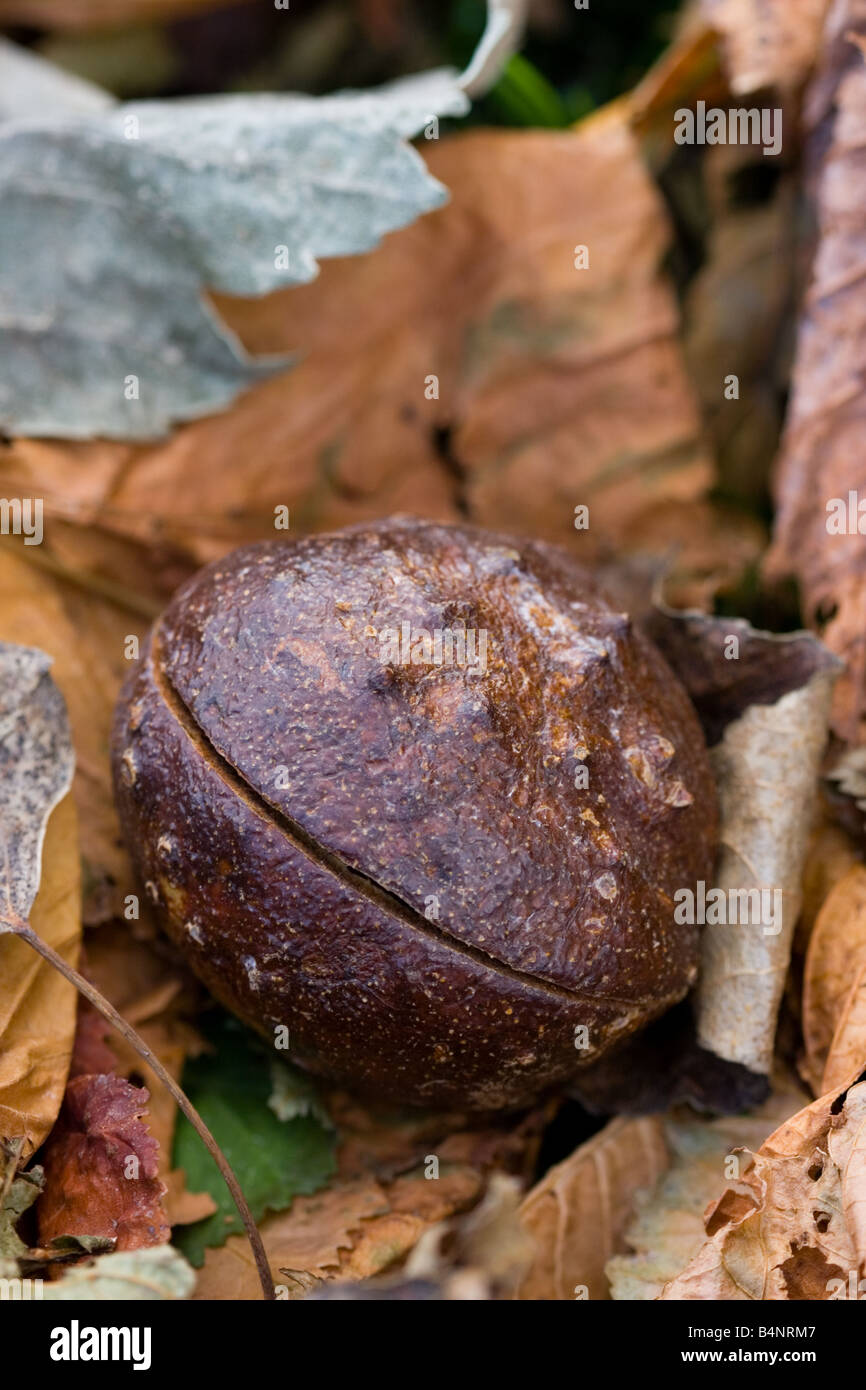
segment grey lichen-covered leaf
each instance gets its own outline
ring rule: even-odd
[[[250,357],[204,297],[207,290],[255,296],[314,279],[320,258],[368,252],[384,235],[442,204],[448,195],[406,140],[424,130],[436,135],[435,119],[465,114],[470,104],[459,75],[443,68],[378,89],[323,98],[262,94],[108,105],[97,90],[34,77],[42,101],[20,96],[23,70],[5,47],[0,55],[15,79],[12,101],[0,104],[0,426],[9,434],[130,439],[159,437],[175,422],[218,411],[243,389],[288,362]],[[472,75],[472,86],[483,85],[508,47],[518,0],[496,0]]]
[[[74,758],[65,703],[49,674],[51,659],[40,650],[0,642],[0,933],[5,923],[27,918],[39,885],[43,839],[49,814],[71,786]]]
[[[140,1249],[106,1254],[89,1263],[75,1266],[59,1280],[45,1285],[43,1295],[44,1300],[63,1301],[94,1300],[151,1301],[189,1298],[195,1286],[195,1273],[184,1257],[169,1244]]]
[[[42,117],[48,113],[57,114],[63,111],[80,114],[108,109],[115,104],[112,96],[89,83],[49,64],[30,52],[0,39],[0,123],[13,118]]]

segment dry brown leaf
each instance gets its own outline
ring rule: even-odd
[[[316,1195],[296,1197],[289,1212],[266,1217],[260,1226],[270,1261],[274,1279],[284,1297],[301,1292],[310,1281],[331,1276],[339,1266],[342,1253],[352,1248],[364,1223],[388,1210],[388,1201],[384,1191],[374,1178],[360,1178],[351,1182],[335,1184]],[[206,1250],[204,1265],[198,1276],[195,1298],[251,1301],[260,1299],[260,1284],[248,1243],[243,1236],[230,1236],[224,1246]],[[292,1270],[294,1277],[282,1273],[285,1269]]]
[[[43,1142],[56,1119],[62,1104],[74,1041],[77,995],[74,987],[25,943],[5,934],[0,939],[0,1085],[0,1138],[24,1138],[22,1155],[26,1158]],[[74,966],[77,962],[81,937],[81,894],[76,812],[69,794],[55,808],[48,821],[42,855],[42,878],[29,920],[35,932]]]
[[[803,995],[803,1027],[806,1050],[806,1074],[814,1092],[821,1096],[827,1089],[822,1082],[830,1048],[855,977],[866,963],[866,867],[857,863],[833,886],[818,915],[811,937],[806,959]]]
[[[260,1227],[274,1278],[286,1297],[298,1296],[319,1279],[348,1282],[378,1275],[399,1261],[415,1246],[423,1233],[444,1219],[471,1206],[481,1193],[484,1180],[481,1172],[464,1164],[442,1168],[438,1180],[426,1179],[421,1172],[380,1184],[372,1175],[340,1182],[311,1197],[297,1197],[288,1212],[266,1217]],[[249,1246],[243,1237],[232,1235],[221,1249],[208,1249],[196,1289],[196,1299],[227,1298],[246,1300],[260,1298],[260,1286]]]
[[[862,862],[862,853],[851,835],[827,818],[826,813],[822,811],[820,820],[811,833],[803,873],[803,901],[796,931],[796,949],[805,956],[819,913],[830,892],[852,867]]]
[[[818,165],[815,196],[819,237],[801,321],[788,419],[777,469],[776,494],[778,508],[774,543],[768,563],[771,574],[792,573],[799,578],[808,622],[820,627],[826,643],[846,660],[849,668],[837,685],[834,702],[834,729],[845,742],[861,743],[866,733],[866,554],[855,513],[853,530],[829,533],[833,518],[827,508],[835,503],[847,515],[850,492],[864,506],[862,456],[866,422],[864,363],[866,356],[866,291],[861,269],[866,241],[866,216],[863,211],[862,131],[866,120],[866,63],[860,50],[844,38],[849,31],[866,33],[866,9],[861,0],[847,0],[833,8],[825,37],[825,61],[810,90],[807,108],[811,130],[807,164]]]
[[[816,60],[828,0],[701,0],[701,11],[705,20],[723,35],[725,56],[732,93],[739,94],[754,92],[766,87],[793,90],[804,82]]]
[[[775,1078],[775,1089],[766,1102],[750,1114],[710,1119],[699,1116],[689,1107],[677,1107],[663,1121],[664,1136],[672,1157],[671,1166],[653,1189],[637,1193],[634,1214],[623,1235],[630,1253],[613,1256],[606,1268],[613,1298],[622,1301],[645,1301],[657,1298],[665,1284],[679,1273],[703,1246],[706,1236],[702,1217],[709,1203],[716,1199],[735,1153],[744,1145],[757,1150],[769,1132],[809,1100],[804,1090],[793,1077],[783,1072]]]
[[[0,23],[15,23],[55,29],[86,30],[162,21],[166,22],[204,10],[225,7],[240,0],[59,0],[0,0]]]
[[[820,1088],[821,1094],[837,1089],[855,1072],[866,1069],[866,961],[865,959],[843,1004],[827,1057]]]
[[[738,1184],[728,1188],[705,1216],[707,1241],[683,1272],[663,1288],[662,1300],[823,1300],[846,1297],[852,1281],[856,1290],[866,1262],[866,1083],[852,1084],[850,1077],[844,1088],[821,1097],[781,1126],[763,1145]]]
[[[645,169],[622,107],[606,110],[573,131],[476,132],[424,146],[425,160],[452,193],[449,205],[394,235],[368,256],[327,262],[315,283],[257,300],[220,300],[219,309],[253,352],[301,352],[301,364],[245,393],[227,412],[182,427],[164,444],[141,448],[96,443],[79,447],[25,439],[0,452],[0,485],[11,494],[44,496],[50,515],[181,548],[201,561],[255,536],[274,535],[274,507],[289,506],[293,529],[322,529],[401,510],[452,520],[466,512],[480,523],[529,530],[590,548],[630,533],[647,542],[642,520],[661,503],[693,504],[711,482],[712,472],[678,347],[676,299],[660,268],[671,234],[660,196]],[[590,506],[590,531],[574,531],[574,508]],[[575,269],[575,246],[589,247],[589,269]]]
[[[635,1194],[642,1189],[651,1188],[670,1163],[662,1120],[656,1116],[637,1119],[616,1118],[565,1160],[550,1170],[524,1200],[521,1210],[522,1225],[535,1241],[536,1255],[516,1297],[522,1300],[572,1300],[578,1297],[606,1300],[611,1297],[604,1266],[613,1253],[624,1249],[623,1232],[631,1216]]]

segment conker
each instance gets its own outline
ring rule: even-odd
[[[558,548],[461,527],[392,518],[325,535],[250,545],[205,568],[181,589],[156,624],[117,707],[112,754],[119,813],[126,841],[164,927],[214,996],[271,1040],[288,1040],[288,1057],[347,1086],[402,1102],[480,1110],[524,1106],[682,998],[696,974],[696,928],[674,922],[673,893],[712,873],[716,822],[714,786],[701,730],[688,698],[657,650],[604,596],[593,576]]]

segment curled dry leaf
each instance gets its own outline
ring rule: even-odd
[[[856,863],[833,887],[820,910],[810,939],[805,968],[803,992],[803,1027],[806,1052],[806,1074],[814,1092],[821,1096],[829,1088],[822,1083],[831,1047],[856,978],[866,963],[866,867]],[[840,1037],[836,1053],[840,1053],[844,1043]]]
[[[666,1285],[660,1296],[664,1300],[824,1300],[850,1297],[849,1288],[859,1289],[866,1264],[866,1083],[853,1084],[827,1094],[788,1120],[766,1140],[736,1186],[729,1186],[705,1216],[707,1240],[683,1271]]]
[[[701,940],[701,974],[697,991],[698,1039],[703,1047],[756,1072],[770,1073],[777,1012],[783,991],[794,928],[800,909],[803,858],[815,806],[818,773],[825,745],[834,671],[822,668],[801,688],[785,695],[774,705],[753,705],[725,731],[721,742],[711,753],[719,791],[721,813],[720,854],[715,883],[727,903],[761,898],[761,914],[752,913],[749,922],[729,924],[725,913],[719,926],[708,920]]]
[[[681,1106],[659,1121],[664,1141],[671,1155],[671,1166],[655,1186],[637,1193],[633,1215],[623,1235],[623,1247],[630,1251],[610,1259],[605,1270],[614,1300],[649,1300],[657,1298],[666,1282],[675,1277],[701,1248],[706,1238],[703,1222],[704,1210],[717,1197],[736,1151],[744,1145],[757,1150],[770,1128],[787,1118],[808,1100],[805,1091],[785,1075],[776,1079],[776,1088],[770,1097],[751,1114],[719,1119],[700,1118],[690,1109]]]
[[[711,618],[662,608],[648,619],[651,631],[688,688],[707,730],[720,799],[720,848],[713,893],[706,892],[697,1001],[697,1040],[704,1049],[757,1073],[770,1074],[777,1011],[784,987],[794,926],[799,913],[803,863],[815,809],[819,768],[826,741],[830,698],[839,663],[806,633],[780,638],[756,632],[740,620]]]
[[[632,1212],[634,1198],[641,1189],[651,1188],[669,1164],[669,1152],[661,1119],[655,1117],[638,1119],[616,1119],[545,1175],[523,1201],[520,1214],[523,1227],[535,1242],[534,1259],[519,1287],[517,1297],[522,1300],[610,1299],[610,1293],[604,1265],[614,1253],[625,1248],[622,1235]]]
[[[165,1243],[171,1233],[161,1202],[166,1188],[158,1177],[159,1146],[142,1121],[150,1094],[113,1075],[76,1076],[69,1083],[60,1117],[46,1144],[43,1159],[46,1183],[37,1206],[41,1244],[46,1246],[56,1238],[69,1235],[100,1236],[114,1240],[119,1251]]]
[[[821,31],[829,0],[701,0],[701,12],[706,21],[723,35],[725,60],[732,92],[736,94],[755,92],[765,88],[794,89],[804,82],[815,62],[819,50]]]
[[[768,562],[771,574],[794,573],[800,582],[807,621],[820,627],[827,645],[846,659],[847,669],[835,691],[833,724],[839,738],[860,744],[866,731],[866,629],[862,620],[866,595],[866,552],[859,526],[866,524],[857,508],[862,480],[861,454],[866,417],[863,362],[866,343],[866,294],[859,270],[866,244],[866,216],[863,212],[862,130],[866,114],[866,63],[861,52],[846,36],[866,33],[866,13],[860,0],[842,0],[832,8],[825,33],[823,62],[807,97],[806,119],[810,132],[806,163],[818,168],[814,191],[819,236],[800,326],[790,408],[776,474],[777,514],[773,547]]]

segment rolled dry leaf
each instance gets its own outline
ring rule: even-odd
[[[721,818],[720,851],[715,887],[722,890],[722,905],[735,905],[740,925],[706,923],[702,933],[701,974],[697,992],[698,1040],[703,1047],[728,1060],[765,1075],[771,1070],[777,1012],[787,971],[794,926],[800,911],[803,862],[815,808],[820,763],[826,740],[834,670],[820,665],[808,681],[771,704],[753,704],[727,726],[719,744],[711,752],[719,790]],[[756,892],[760,895],[760,914],[755,910]]]
[[[852,987],[862,967],[866,965],[866,867],[858,864],[851,868],[829,893],[818,915],[812,934],[806,959],[803,993],[803,1027],[806,1050],[806,1075],[815,1093],[821,1095],[831,1088],[824,1081],[832,1044],[839,1053],[850,1045],[839,1038],[836,1047],[836,1038]],[[838,1062],[834,1061],[833,1074],[839,1077]]]
[[[604,1266],[612,1254],[625,1248],[622,1232],[630,1219],[636,1192],[653,1186],[670,1162],[661,1119],[657,1117],[612,1120],[601,1132],[579,1147],[571,1156],[550,1170],[525,1198],[521,1207],[521,1222],[536,1244],[536,1256],[517,1293],[519,1300],[572,1300],[578,1297],[607,1300],[612,1297]]]

